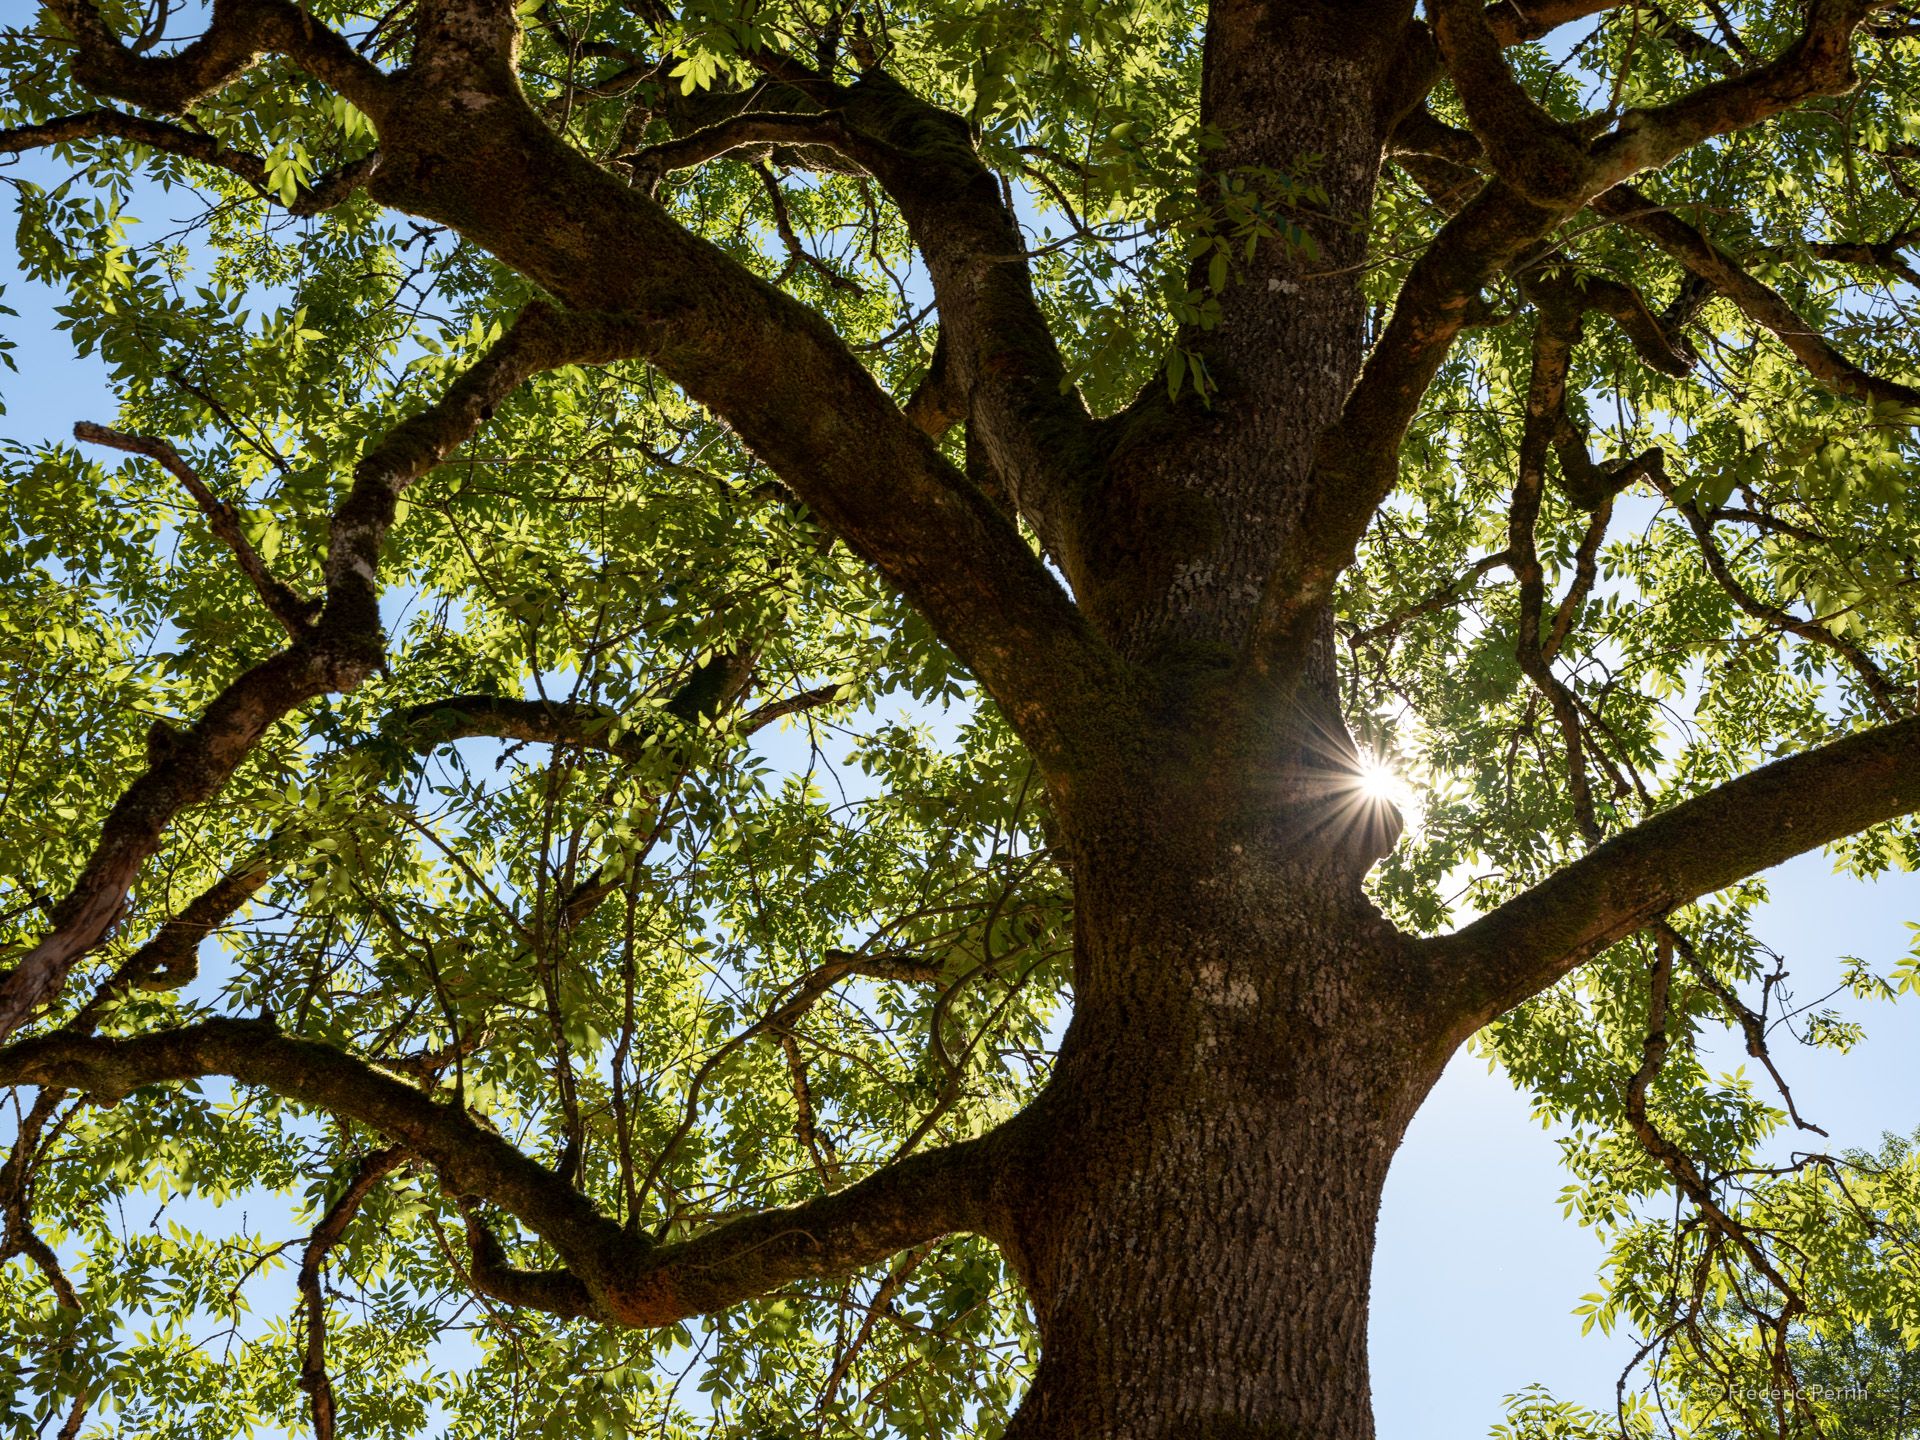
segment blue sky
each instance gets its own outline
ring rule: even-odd
[[[1633,1348],[1625,1337],[1581,1336],[1572,1308],[1592,1284],[1602,1251],[1594,1237],[1561,1217],[1557,1196],[1563,1183],[1553,1136],[1530,1117],[1528,1098],[1465,1054],[1457,1059],[1417,1121],[1394,1167],[1382,1222],[1374,1291],[1373,1350],[1380,1440],[1438,1440],[1483,1436],[1501,1416],[1501,1397],[1538,1381],[1562,1397],[1603,1408],[1611,1404],[1616,1376]],[[1841,955],[1858,955],[1883,972],[1914,943],[1905,922],[1920,921],[1920,877],[1897,873],[1871,885],[1833,874],[1829,860],[1813,854],[1775,871],[1760,937],[1789,958],[1796,993],[1810,998],[1831,988]],[[1846,1058],[1788,1047],[1782,1059],[1804,1113],[1833,1132],[1833,1147],[1873,1146],[1885,1130],[1908,1131],[1920,1123],[1915,1057],[1920,1055],[1920,1000],[1901,1006],[1854,1007],[1869,1029],[1866,1044]],[[99,364],[75,359],[54,326],[53,297],[18,278],[10,244],[0,245],[0,301],[22,314],[0,318],[0,332],[18,341],[18,373],[0,371],[0,437],[31,441],[67,436],[75,420],[112,421],[114,408]],[[1745,1058],[1728,1049],[1728,1069]]]
[[[1552,1135],[1530,1117],[1528,1099],[1473,1056],[1458,1056],[1413,1127],[1390,1176],[1375,1272],[1372,1347],[1380,1440],[1438,1440],[1482,1436],[1499,1417],[1501,1397],[1537,1380],[1563,1398],[1606,1409],[1633,1346],[1623,1337],[1581,1336],[1571,1309],[1592,1284],[1602,1253],[1594,1235],[1561,1218],[1556,1196],[1565,1182]],[[1872,884],[1834,873],[1829,859],[1812,853],[1770,872],[1770,895],[1756,934],[1788,960],[1794,994],[1810,1000],[1833,988],[1841,955],[1857,955],[1883,974],[1915,942],[1906,922],[1920,920],[1920,874],[1894,873]],[[1833,1132],[1823,1149],[1871,1148],[1886,1131],[1910,1132],[1920,1120],[1920,1002],[1909,995],[1901,1005],[1847,1005],[1867,1028],[1867,1041],[1845,1057],[1782,1043],[1777,1056],[1804,1116]],[[1746,1058],[1731,1043],[1721,1051],[1728,1070]]]

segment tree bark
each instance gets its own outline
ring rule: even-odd
[[[1011,1440],[1132,1440],[1136,1437],[1313,1437],[1366,1440],[1373,1434],[1367,1367],[1367,1308],[1376,1216],[1391,1156],[1453,1047],[1440,1013],[1412,984],[1403,941],[1362,896],[1355,866],[1374,844],[1301,846],[1298,834],[1207,819],[1174,827],[1150,824],[1088,847],[1079,868],[1076,1009],[1051,1086],[1016,1126],[1015,1161],[1002,1176],[1007,1232],[997,1237],[1027,1285],[1042,1338],[1042,1360]],[[1339,806],[1348,829],[1377,843],[1387,830],[1361,806]]]
[[[0,1034],[29,1015],[104,932],[174,813],[211,796],[267,725],[316,694],[359,684],[380,654],[375,564],[400,492],[479,426],[518,380],[552,365],[642,356],[725,422],[829,527],[908,597],[998,701],[1040,764],[1075,878],[1075,1012],[1053,1078],[1035,1103],[993,1136],[897,1164],[846,1190],[657,1248],[465,1113],[316,1041],[229,1019],[138,1038],[46,1035],[0,1050],[0,1079],[123,1094],[136,1085],[222,1073],[378,1129],[554,1246],[565,1271],[513,1272],[481,1226],[473,1242],[475,1286],[508,1301],[640,1327],[665,1324],[797,1281],[850,1270],[962,1228],[990,1234],[1024,1278],[1044,1349],[1012,1440],[1371,1440],[1367,1310],[1376,1217],[1392,1154],[1454,1047],[1475,1028],[1673,907],[1804,849],[1920,806],[1913,718],[1771,766],[1645,822],[1455,936],[1419,944],[1400,935],[1365,900],[1361,880],[1398,834],[1397,816],[1362,795],[1338,699],[1329,594],[1395,476],[1402,436],[1484,285],[1590,199],[1691,144],[1852,82],[1847,42],[1866,0],[1817,0],[1806,37],[1769,65],[1628,119],[1599,142],[1545,118],[1509,71],[1499,47],[1602,6],[1578,0],[1484,12],[1477,0],[1434,0],[1435,36],[1411,22],[1411,0],[1216,0],[1208,9],[1197,200],[1215,208],[1233,260],[1224,283],[1200,260],[1192,288],[1211,308],[1179,337],[1209,379],[1205,396],[1152,387],[1121,416],[1096,422],[1060,385],[1064,369],[1017,253],[1026,242],[966,129],[877,74],[845,87],[799,68],[809,112],[758,117],[756,137],[793,133],[855,157],[900,204],[936,287],[951,388],[939,427],[956,422],[1073,589],[1069,597],[998,502],[941,452],[819,315],[745,269],[548,128],[519,91],[514,10],[488,0],[423,3],[409,68],[387,75],[287,0],[218,0],[208,35],[168,57],[129,50],[86,0],[48,0],[75,38],[80,83],[128,103],[181,114],[271,52],[288,55],[370,115],[382,141],[367,189],[381,203],[449,226],[570,308],[540,310],[439,402],[370,451],[334,524],[319,626],[287,607],[296,648],[242,677],[193,729],[190,745],[131,789],[54,934],[0,984]],[[1361,279],[1385,137],[1445,63],[1493,174],[1419,258],[1369,352]],[[258,162],[168,123],[97,110],[14,133],[14,149],[111,132],[251,176]],[[1264,236],[1250,256],[1231,224],[1232,195],[1299,225],[1311,244]],[[1712,255],[1666,245],[1762,320],[1781,317]],[[1847,394],[1880,394],[1828,352],[1789,335],[1773,324],[1814,373]]]

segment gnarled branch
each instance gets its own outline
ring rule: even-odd
[[[133,104],[169,114],[183,114],[200,101],[244,75],[267,53],[285,54],[364,110],[383,108],[393,82],[342,37],[289,0],[214,0],[210,22],[200,37],[165,55],[142,55],[119,39],[91,0],[45,0],[75,40],[74,76],[87,89]]]
[[[452,1193],[497,1205],[553,1248],[600,1317],[631,1327],[654,1327],[709,1313],[798,1280],[841,1275],[943,1235],[993,1225],[994,1134],[890,1163],[854,1184],[801,1205],[730,1219],[684,1242],[660,1246],[608,1218],[573,1187],[456,1105],[444,1103],[330,1045],[282,1034],[268,1021],[224,1019],[120,1040],[54,1033],[0,1048],[0,1084],[55,1086],[111,1103],[145,1086],[219,1075],[369,1126],[435,1167]],[[517,1283],[482,1253],[481,1268],[501,1290]],[[534,1283],[549,1300],[570,1284],[551,1275]]]

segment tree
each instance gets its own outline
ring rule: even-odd
[[[1728,1032],[1771,1072],[1783,990],[1746,930],[1767,867],[1826,844],[1863,875],[1920,858],[1911,328],[1920,21],[1896,0],[1365,3],[590,0],[214,0],[206,10],[48,0],[3,45],[25,270],[69,291],[61,326],[110,367],[122,413],[8,457],[4,650],[10,696],[0,1080],[22,1087],[1,1191],[17,1416],[77,1435],[107,1405],[144,1433],[221,1434],[305,1409],[316,1433],[600,1433],[688,1414],[665,1375],[689,1361],[729,1433],[1368,1437],[1367,1298],[1375,1216],[1392,1153],[1448,1058],[1474,1036],[1572,1127],[1573,1205],[1619,1237],[1596,1322],[1632,1316],[1654,1376],[1788,1374],[1809,1330],[1877,1305],[1912,1319],[1913,1163],[1761,1153],[1794,1107],[1707,1070],[1710,1036]],[[297,1193],[300,1238],[120,1217],[123,1198]],[[244,1322],[245,1285],[299,1254],[290,1317]],[[1820,1415],[1790,1402],[1736,1422],[1794,1434]],[[181,228],[136,246],[130,218],[186,206]],[[1396,766],[1421,784],[1417,815],[1376,782]],[[1805,1038],[1845,1045],[1852,1022],[1820,1014]]]

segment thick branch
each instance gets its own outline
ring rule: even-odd
[[[600,1213],[587,1198],[470,1115],[325,1044],[283,1035],[266,1021],[214,1020],[186,1028],[118,1040],[55,1033],[0,1048],[0,1084],[58,1086],[112,1103],[145,1086],[220,1075],[371,1127],[436,1167],[451,1192],[497,1205],[550,1245],[592,1302],[594,1312],[618,1324],[651,1328],[714,1311],[796,1281],[841,1275],[942,1235],[987,1226],[995,1147],[992,1135],[890,1164],[858,1183],[805,1204],[735,1219],[682,1243],[659,1247]],[[538,1283],[550,1299],[566,1282],[549,1275]]]
[[[1541,38],[1560,26],[1623,6],[1624,0],[1524,0],[1501,0],[1485,8],[1486,20],[1491,31],[1502,46],[1510,46]]]
[[[1637,288],[1623,282],[1585,274],[1565,282],[1580,310],[1605,314],[1616,324],[1645,364],[1671,376],[1682,377],[1691,372],[1694,357],[1689,354],[1685,341],[1669,331],[1652,312]]]
[[[962,396],[971,436],[1051,555],[1071,559],[1076,493],[1095,465],[1095,427],[1077,392],[1067,385],[1064,362],[1032,290],[1024,237],[998,178],[981,162],[964,119],[921,100],[876,67],[834,97],[848,131],[847,152],[873,174],[898,206],[927,265],[940,314],[946,383]]]
[[[489,103],[455,113],[431,104],[382,128],[384,162],[371,187],[377,199],[445,223],[570,303],[654,319],[659,327],[644,353],[660,371],[725,420],[815,514],[904,592],[982,682],[1053,774],[1077,769],[1089,747],[1110,744],[1115,706],[1129,694],[1122,671],[1012,522],[906,418],[824,318],[681,227],[645,197],[567,146],[534,116],[508,82],[476,70],[462,83],[498,90]],[[999,294],[1002,271],[1024,276],[1010,241],[976,257],[978,295]],[[937,155],[916,154],[916,165],[951,154],[978,167],[963,125],[955,120]],[[1049,389],[1059,405],[1057,371],[1031,372],[1008,361],[1029,396]],[[867,116],[848,101],[848,128],[860,129]]]
[[[1557,120],[1538,105],[1506,66],[1501,42],[1478,0],[1434,0],[1435,38],[1496,176],[1452,217],[1409,272],[1389,320],[1339,418],[1322,436],[1315,471],[1314,505],[1301,546],[1274,575],[1263,606],[1263,645],[1269,652],[1302,653],[1308,639],[1302,627],[1350,559],[1368,520],[1396,483],[1398,446],[1443,358],[1468,320],[1479,288],[1570,215],[1641,170],[1659,166],[1701,140],[1758,123],[1812,97],[1842,93],[1853,84],[1852,33],[1875,7],[1871,0],[1816,0],[1803,33],[1777,60],[1729,80],[1717,81],[1671,105],[1629,112],[1611,134],[1588,146],[1581,129]]]
[[[1611,944],[1684,905],[1806,851],[1920,809],[1920,719],[1911,718],[1861,732],[1768,765],[1643,821],[1457,933],[1424,943],[1437,982],[1458,997],[1463,1035],[1521,1002]]]
[[[531,1270],[511,1265],[498,1235],[480,1218],[472,1204],[462,1202],[470,1257],[465,1277],[477,1293],[513,1306],[537,1309],[563,1318],[606,1319],[589,1289],[579,1277],[564,1269]]]
[[[289,0],[213,0],[211,19],[201,36],[170,54],[143,56],[119,39],[91,0],[46,0],[47,6],[73,36],[77,50],[72,63],[75,79],[92,91],[164,113],[183,114],[196,103],[241,77],[267,53],[285,54],[368,113],[383,107],[392,83],[342,37]]]
[[[1593,194],[1648,170],[1656,169],[1702,141],[1756,125],[1810,99],[1844,94],[1858,83],[1852,56],[1854,31],[1877,9],[1885,8],[1886,0],[1811,0],[1803,32],[1776,59],[1735,76],[1713,81],[1669,104],[1626,112],[1613,131],[1594,144]]]
[[[1556,119],[1537,103],[1507,67],[1500,42],[1477,0],[1434,0],[1435,40],[1466,108],[1471,126],[1499,174],[1525,196],[1544,205],[1573,208],[1636,175],[1660,167],[1702,141],[1761,123],[1809,99],[1846,93],[1857,81],[1851,54],[1854,30],[1885,0],[1814,0],[1803,32],[1774,61],[1710,83],[1668,104],[1627,111],[1612,130],[1589,145],[1582,128]]]
[[[1021,231],[999,182],[979,158],[964,120],[915,96],[874,66],[853,87],[841,86],[779,57],[762,56],[763,66],[778,79],[780,91],[820,109],[746,111],[639,151],[628,158],[637,174],[655,177],[725,156],[794,150],[838,152],[851,170],[874,175],[901,211],[926,261],[940,312],[945,389],[958,398],[956,418],[971,418],[975,431],[1020,509],[1054,555],[1061,555],[1071,495],[1060,479],[1091,464],[1092,421],[1075,393],[1063,393],[1064,365],[1033,294]]]
[[[199,946],[268,883],[281,867],[279,836],[245,862],[232,869],[194,899],[177,915],[169,919],[129,960],[127,969],[134,985],[150,991],[179,989],[196,978]]]

